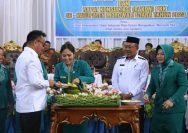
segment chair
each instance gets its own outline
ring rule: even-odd
[[[185,69],[188,69],[188,52],[182,51],[181,51],[178,58],[178,62],[184,65]]]
[[[82,53],[81,53],[79,57],[81,59],[86,61],[91,67],[95,67],[96,71],[98,69],[103,69],[101,68],[105,67],[107,60],[105,53],[103,53],[99,51],[86,51]]]
[[[124,53],[123,49],[116,49],[114,50],[110,52],[109,51],[108,57],[108,61],[107,65],[105,69],[106,70],[102,72],[104,73],[102,74],[104,78],[107,78],[105,79],[110,80],[109,83],[111,80],[112,74],[114,66],[118,58],[122,57],[124,54]]]
[[[98,72],[103,76],[103,73],[105,73],[105,68],[107,64],[108,55],[109,51],[109,49],[107,49],[101,46],[102,45],[98,45],[95,43],[90,43],[81,48],[77,49],[77,51],[75,55],[76,55],[76,58],[84,60],[90,65],[92,69]]]
[[[4,48],[6,52],[5,53],[6,57],[5,55],[6,61],[5,59],[5,64],[9,66],[10,70],[10,75],[11,79],[13,79],[14,73],[14,69],[16,61],[22,50],[21,46],[18,46],[20,45],[14,42],[15,41],[11,41],[6,43],[3,45],[3,49]]]

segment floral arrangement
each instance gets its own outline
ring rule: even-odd
[[[48,96],[52,96],[57,95],[62,93],[62,88],[58,89],[56,89],[48,87],[47,90],[47,92]]]
[[[76,94],[71,94],[63,93],[55,96],[56,98],[56,103],[60,105],[67,106],[120,106],[120,99],[119,92],[116,90],[112,89],[107,83],[103,84],[99,87],[98,87],[94,84],[84,84],[84,92]]]
[[[85,84],[84,82],[83,87],[83,92],[86,93],[93,95],[102,95],[100,96],[109,95],[118,95],[119,93],[120,92],[114,89],[112,89],[112,86],[107,84],[108,83],[103,83],[102,85],[98,86],[95,84],[94,83],[90,84]],[[78,89],[78,88],[74,86],[70,88],[62,88],[56,89],[48,87],[47,90],[47,94],[50,96],[58,95],[63,93],[63,90],[70,89]],[[69,84],[66,85],[69,86]]]
[[[112,86],[107,84],[108,83],[103,83],[102,85],[98,86],[95,84],[84,84],[84,88],[85,92],[89,93],[89,94],[101,96],[110,95],[118,95],[119,93],[120,92],[114,89],[112,89]]]

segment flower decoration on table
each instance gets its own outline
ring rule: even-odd
[[[47,90],[47,92],[48,96],[52,96],[57,95],[62,93],[62,88],[58,89],[56,89],[48,87]]]
[[[63,90],[63,88],[65,84],[63,84],[60,82],[56,82],[55,85],[57,87],[52,88],[48,87],[47,90],[47,103],[49,106],[55,102],[55,96],[58,95],[62,94]]]
[[[55,95],[60,95],[62,92],[62,88],[58,89],[48,87],[46,91],[47,93],[47,105],[45,109],[46,113],[47,112],[51,110],[51,106],[54,102],[55,104],[56,99],[55,101]]]
[[[107,84],[108,83],[103,83],[102,85],[98,86],[95,84],[87,84],[84,86],[84,90],[88,93],[95,95],[102,96],[104,96],[109,95],[107,96],[112,95],[118,95],[119,93],[120,92],[114,89],[112,89],[112,86]]]
[[[113,90],[110,85],[109,87],[108,84],[103,84],[99,87],[98,87],[94,84],[84,84],[83,87],[84,92],[80,92],[76,94],[69,94],[65,93],[58,95],[56,95],[56,102],[58,105],[67,106],[120,106],[120,98],[119,93],[117,90]]]
[[[65,84],[64,84],[60,82],[56,82],[55,85],[55,87],[53,88],[48,87],[47,90],[48,97],[49,96],[53,96],[61,94],[67,91],[64,90],[66,90],[70,89],[68,90],[75,89],[76,91],[77,87],[76,85],[71,83]]]

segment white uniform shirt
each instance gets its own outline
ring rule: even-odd
[[[133,94],[133,98],[131,99],[140,100],[141,100],[143,105],[143,92],[147,82],[147,78],[149,73],[149,68],[148,61],[144,58],[138,55],[136,55],[134,59],[129,60],[124,56],[120,59],[118,59],[114,67],[112,77],[112,88],[119,90],[121,93],[126,94],[131,93]]]
[[[17,80],[15,92],[16,94],[16,111],[20,113],[24,113],[40,111],[44,109],[46,105],[47,96],[46,93],[46,89],[49,85],[49,84],[48,80],[44,80],[42,67],[41,64],[40,59],[39,61],[38,55],[34,50],[28,47],[25,47],[24,50],[18,58],[16,63],[15,65],[15,69]]]

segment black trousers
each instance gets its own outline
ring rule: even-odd
[[[5,133],[6,132],[5,129],[5,125],[7,117],[6,118],[7,114],[7,109],[6,108],[2,108],[1,110],[0,108],[0,133]]]
[[[140,110],[139,111],[140,126],[140,133],[144,133],[144,105],[142,105]],[[130,125],[131,124],[123,124],[119,126],[118,127],[119,133],[132,133],[132,129]]]
[[[36,111],[38,112],[24,113],[20,113],[20,120],[21,132],[24,133],[40,133],[41,121],[41,112],[43,111]]]

